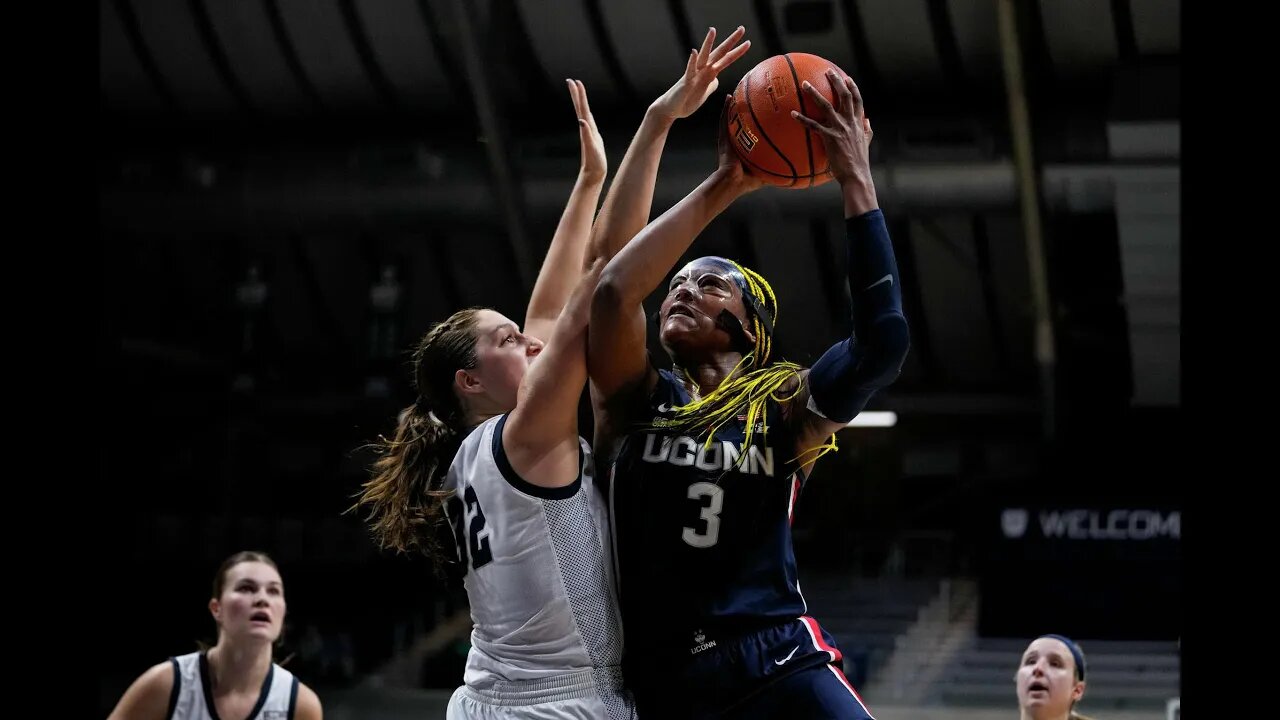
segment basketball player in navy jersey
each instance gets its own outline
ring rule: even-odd
[[[223,562],[215,576],[209,609],[218,627],[217,643],[210,649],[175,657],[144,672],[127,690],[107,720],[215,720],[223,718],[254,720],[322,720],[322,707],[317,695],[294,675],[272,661],[272,648],[281,633],[286,607],[283,582],[274,562],[262,552],[238,552]]]
[[[718,168],[699,187],[641,231],[607,266],[593,295],[588,362],[596,405],[596,456],[613,462],[609,490],[626,652],[623,669],[642,717],[863,718],[872,717],[840,669],[841,654],[831,637],[810,617],[798,584],[790,530],[795,505],[817,456],[834,447],[834,433],[861,411],[872,394],[896,379],[909,347],[908,327],[901,310],[900,281],[889,236],[872,181],[868,155],[871,132],[856,85],[830,71],[835,106],[804,83],[817,117],[795,117],[820,135],[842,193],[848,238],[848,281],[852,297],[853,335],[836,343],[809,369],[769,358],[778,303],[764,277],[732,261],[716,257],[698,258],[675,272],[658,314],[659,339],[673,359],[673,371],[659,371],[648,362],[643,301],[707,224],[739,197],[763,184],[746,172],[721,131]]]
[[[608,559],[607,513],[587,471],[587,450],[577,431],[578,403],[586,383],[586,336],[591,293],[605,263],[631,235],[613,232],[611,220],[598,232],[591,232],[591,218],[604,176],[604,152],[580,82],[571,84],[582,128],[583,170],[544,262],[527,310],[524,330],[494,310],[472,308],[456,313],[423,336],[414,355],[414,379],[419,399],[402,413],[394,439],[380,442],[380,456],[358,502],[370,508],[370,522],[383,547],[432,549],[435,527],[447,518],[462,568],[474,625],[463,684],[450,699],[447,718],[632,718],[635,710],[620,676],[621,642],[618,613]],[[741,28],[717,47],[713,30],[690,56],[680,80],[651,106],[618,174],[629,177],[638,158],[657,158],[672,122],[695,111],[714,90],[718,73],[748,50]],[[620,198],[612,189],[600,213],[602,218],[629,218],[634,198]]]

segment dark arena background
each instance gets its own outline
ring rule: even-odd
[[[168,0],[99,0],[99,100],[107,131],[98,150],[99,228],[108,281],[100,314],[109,339],[111,403],[129,409],[107,424],[106,465],[128,510],[109,542],[125,586],[148,587],[146,624],[95,629],[114,650],[101,665],[97,715],[105,717],[139,673],[217,636],[207,605],[217,563],[237,550],[264,550],[278,562],[289,604],[279,659],[319,695],[328,719],[438,718],[461,679],[472,625],[460,582],[436,579],[425,559],[379,551],[352,503],[374,456],[366,449],[413,399],[407,353],[432,323],[473,304],[519,318],[579,167],[577,126],[564,78],[583,80],[614,172],[649,103],[670,86],[709,26],[725,36],[741,23],[753,48],[721,75],[718,93],[670,133],[658,178],[653,217],[684,197],[714,166],[718,103],[756,63],[782,52],[810,52],[836,63],[857,81],[873,124],[872,172],[897,255],[913,344],[901,376],[838,436],[840,451],[823,458],[795,509],[794,546],[810,611],[840,642],[847,676],[881,720],[992,720],[1015,717],[1014,675],[1028,641],[1046,632],[1072,636],[1089,657],[1088,689],[1077,710],[1102,720],[1179,718],[1182,612],[1181,465],[1180,2],[1173,0]],[[774,355],[808,366],[847,329],[843,214],[837,183],[801,190],[767,188],[748,195],[710,225],[688,254],[736,257],[770,279],[780,304]],[[135,601],[112,595],[114,617]]]

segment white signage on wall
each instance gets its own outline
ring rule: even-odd
[[[1036,512],[1041,537],[1055,539],[1094,540],[1147,540],[1163,538],[1180,540],[1180,511],[1163,511],[1144,509],[1122,509],[1104,510],[1082,509],[1053,509]],[[1001,515],[1001,529],[1006,538],[1015,539],[1024,537],[1030,526],[1031,512],[1022,508],[1006,508]]]

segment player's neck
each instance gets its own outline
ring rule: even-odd
[[[464,417],[463,426],[459,434],[462,438],[467,435],[475,428],[484,422],[503,413],[495,411],[482,411],[480,412],[467,412]]]
[[[675,368],[676,374],[690,394],[691,399],[696,400],[712,393],[724,382],[730,378],[742,359],[739,353],[729,353],[722,355],[717,355],[709,360]]]
[[[264,679],[272,663],[270,645],[264,646],[260,643],[245,644],[231,642],[224,638],[207,653],[212,690],[220,692],[256,692],[260,689]]]
[[[462,427],[458,429],[459,436],[464,437],[482,423],[495,417],[512,411],[515,407],[504,407],[501,403],[486,396],[478,396],[462,401]]]

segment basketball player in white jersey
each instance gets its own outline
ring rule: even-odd
[[[224,561],[216,574],[209,608],[219,629],[217,643],[207,650],[174,657],[147,670],[126,691],[107,720],[322,720],[322,706],[316,694],[291,673],[272,661],[272,648],[281,633],[286,607],[283,582],[274,562],[262,552],[239,552]]]
[[[417,402],[402,412],[394,438],[377,444],[380,455],[357,503],[369,507],[372,530],[382,545],[400,550],[419,549],[439,560],[439,535],[433,529],[447,524],[462,568],[474,625],[464,682],[450,700],[447,718],[633,718],[634,708],[620,676],[621,644],[619,617],[609,567],[607,515],[589,472],[588,449],[577,433],[578,403],[586,382],[585,349],[590,297],[602,266],[645,222],[607,222],[609,217],[647,216],[653,184],[644,198],[609,193],[592,233],[592,216],[605,176],[605,153],[580,82],[569,82],[579,119],[582,154],[581,171],[532,293],[523,329],[493,309],[463,309],[432,328],[421,340],[413,356]],[[716,74],[747,51],[741,28],[716,47],[714,29],[691,55],[682,78],[650,107],[613,183],[658,160],[671,123],[694,112],[717,86]]]

